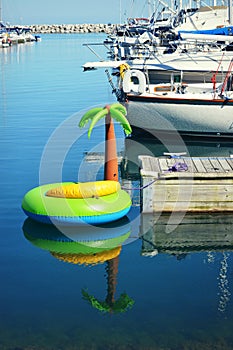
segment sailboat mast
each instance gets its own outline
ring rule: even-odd
[[[150,16],[154,13],[155,9],[155,1],[148,0],[148,17],[152,17]]]
[[[121,0],[119,0],[119,15],[120,13],[119,19],[119,23],[122,24],[122,4]]]
[[[0,24],[2,21],[2,0],[0,0]]]
[[[229,21],[229,25],[232,25],[233,23],[233,0],[228,0],[228,11]]]

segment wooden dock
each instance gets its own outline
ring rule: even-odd
[[[168,156],[161,157],[139,156],[141,181],[142,190],[141,191],[141,204],[143,213],[184,211],[190,212],[229,211],[233,211],[233,158],[229,157],[186,157],[182,155],[178,157]]]

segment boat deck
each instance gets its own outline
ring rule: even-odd
[[[233,211],[233,158],[229,157],[186,157],[182,155],[175,156],[169,155],[162,157],[139,156],[141,180],[143,188],[141,192],[142,204],[142,212],[149,213],[161,211],[167,212],[178,211]]]

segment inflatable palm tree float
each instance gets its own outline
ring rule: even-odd
[[[105,161],[104,176],[105,180],[113,180],[118,181],[118,169],[117,154],[115,132],[113,119],[120,123],[124,131],[127,135],[131,134],[132,130],[130,125],[126,117],[126,111],[125,107],[118,103],[113,104],[105,106],[104,108],[98,107],[92,109],[84,114],[79,124],[80,127],[84,127],[90,120],[90,124],[88,132],[88,138],[90,138],[92,130],[95,125],[100,119],[105,118]]]
[[[90,138],[92,130],[95,125],[100,119],[105,118],[105,155],[104,178],[106,180],[112,180],[119,181],[117,154],[115,132],[113,119],[120,123],[123,128],[126,135],[131,134],[132,130],[130,125],[126,117],[126,111],[125,107],[118,103],[116,103],[102,108],[95,108],[85,113],[78,126],[83,127],[90,121],[90,124],[88,132],[88,137]],[[86,291],[88,290],[82,290],[83,298],[88,301],[91,305],[99,310],[99,311],[104,312],[116,313],[123,312],[132,307],[134,303],[133,299],[129,297],[125,292],[121,294],[118,300],[115,300],[115,295],[117,279],[117,275],[119,262],[119,254],[114,258],[107,261],[106,271],[107,273],[107,295],[105,301],[100,301]]]

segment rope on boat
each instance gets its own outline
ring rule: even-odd
[[[222,55],[221,59],[218,65],[216,72],[214,72],[212,78],[211,77],[211,81],[213,84],[213,91],[216,91],[216,85],[217,81],[216,78],[220,68],[221,64],[223,60],[224,54],[225,56],[225,50]]]
[[[111,76],[107,68],[105,71],[105,72],[107,76],[108,80],[109,83],[112,89],[112,93],[114,93],[116,95],[117,99],[118,100],[119,100],[121,96],[118,89],[114,86]]]
[[[231,74],[232,69],[233,65],[233,60],[232,58],[229,64],[228,70],[223,83],[222,86],[221,90],[221,94],[223,94],[223,92],[224,92],[226,88],[227,82]]]

